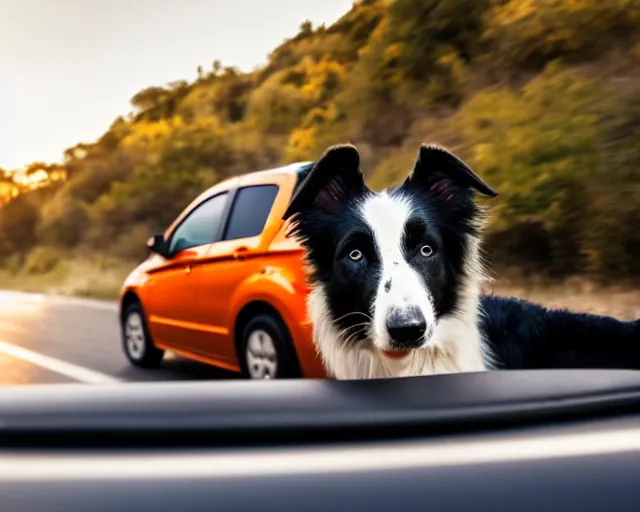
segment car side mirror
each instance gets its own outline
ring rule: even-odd
[[[160,255],[164,257],[168,257],[168,248],[165,240],[163,234],[157,234],[147,240],[147,246],[149,250]]]

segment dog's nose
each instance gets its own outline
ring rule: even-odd
[[[426,330],[426,322],[422,313],[418,307],[412,306],[405,308],[394,308],[390,310],[387,316],[386,323],[387,330],[394,346],[400,348],[413,348],[421,346],[423,342],[422,338]]]

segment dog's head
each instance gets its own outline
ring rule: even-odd
[[[480,262],[468,262],[469,257],[479,258],[468,249],[478,235],[481,212],[474,200],[474,191],[493,197],[497,194],[452,153],[438,147],[423,145],[411,173],[399,187],[380,193],[373,192],[365,186],[357,149],[349,144],[330,147],[315,164],[295,195],[284,217],[293,221],[291,230],[305,248],[311,286],[322,292],[330,320],[341,334],[344,343],[367,344],[385,352],[404,352],[427,345],[439,321],[457,310],[460,295],[471,276],[469,269]]]

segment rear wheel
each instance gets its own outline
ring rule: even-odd
[[[251,379],[260,379],[264,380],[293,378],[300,377],[301,373],[289,333],[281,320],[270,314],[266,313],[257,315],[248,322],[244,328],[239,349],[239,357],[244,374]]]
[[[164,351],[157,348],[153,343],[148,330],[145,316],[140,303],[133,303],[126,306],[122,321],[122,331],[123,347],[125,354],[130,362],[135,365],[145,368],[155,368],[159,366],[164,356]]]

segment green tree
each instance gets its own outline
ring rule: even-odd
[[[299,88],[281,81],[282,76],[277,74],[271,77],[251,93],[247,107],[247,116],[254,120],[259,130],[264,133],[286,134],[299,125],[305,112],[312,104],[311,99]]]
[[[133,107],[142,112],[147,111],[161,104],[167,97],[169,93],[164,87],[153,86],[144,89],[134,95],[130,101]]]

